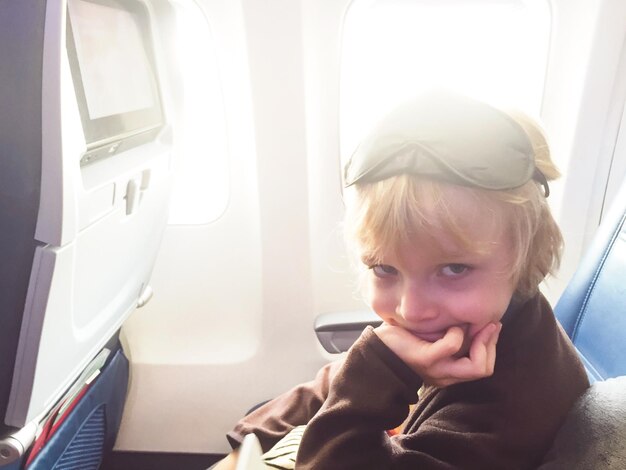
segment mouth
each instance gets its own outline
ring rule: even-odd
[[[447,330],[438,331],[434,332],[417,332],[409,330],[413,335],[422,340],[428,342],[433,343],[439,340],[444,337],[447,332]]]
[[[462,329],[464,334],[464,343],[468,340],[470,335],[468,334],[469,328],[469,324],[461,324],[457,325],[451,325],[442,330],[434,331],[421,332],[409,329],[407,329],[409,332],[418,338],[428,342],[433,343],[443,338],[451,327],[456,326]]]

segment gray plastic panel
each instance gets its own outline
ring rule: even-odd
[[[369,310],[338,312],[322,314],[316,318],[314,328],[318,339],[326,351],[332,353],[339,353],[347,351],[358,338],[364,329],[369,325],[376,327],[380,325],[382,321],[375,313]]]

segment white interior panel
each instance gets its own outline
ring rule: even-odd
[[[342,224],[344,209],[342,200],[341,161],[339,147],[340,46],[341,42],[343,21],[351,0],[302,1],[302,22],[304,73],[305,114],[308,187],[310,253],[314,309],[316,314],[357,309],[364,307],[355,277],[355,256],[346,252]]]
[[[116,448],[122,450],[150,450],[190,452],[216,452],[228,450],[224,435],[236,419],[256,403],[272,397],[291,385],[308,379],[327,359],[320,352],[312,329],[313,319],[309,234],[300,14],[297,2],[276,2],[270,7],[253,2],[206,2],[205,7],[218,46],[226,110],[230,159],[230,198],[225,213],[213,223],[196,226],[169,226],[153,276],[154,300],[130,319],[124,329],[133,366],[130,391]],[[274,13],[280,9],[280,22]]]

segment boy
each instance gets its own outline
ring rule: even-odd
[[[297,452],[296,469],[496,469],[533,468],[539,464],[569,408],[589,385],[583,366],[537,286],[558,264],[562,238],[545,200],[549,192],[547,180],[558,176],[542,133],[528,119],[512,116],[480,102],[451,94],[431,93],[406,104],[389,114],[358,147],[345,169],[347,234],[368,271],[365,293],[372,308],[385,321],[378,329],[367,328],[342,361],[324,367],[313,382],[298,386],[245,417],[227,437],[235,448],[246,433],[255,433],[266,451],[298,425],[306,425]],[[393,436],[386,431],[402,425],[401,432]],[[232,453],[220,468],[237,457]]]

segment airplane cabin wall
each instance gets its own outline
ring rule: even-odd
[[[132,362],[131,385],[117,445],[117,450],[189,452],[222,452],[228,450],[224,435],[238,417],[256,403],[274,397],[288,387],[310,379],[329,358],[316,341],[312,326],[316,313],[314,297],[313,267],[311,232],[316,233],[309,219],[311,185],[308,175],[301,4],[287,0],[260,3],[253,0],[240,2],[205,1],[202,5],[221,53],[218,59],[221,70],[230,152],[230,201],[223,215],[211,224],[168,226],[153,275],[154,298],[125,324],[126,347]],[[361,305],[349,289],[343,292],[343,302],[335,302],[333,307],[349,310]],[[340,207],[338,176],[335,181],[335,207]]]
[[[342,216],[339,152],[339,79],[341,27],[350,0],[250,0],[232,1],[204,0],[200,2],[217,45],[229,145],[230,199],[224,214],[212,223],[200,225],[169,225],[153,275],[154,299],[136,313],[125,324],[126,349],[132,359],[131,387],[116,448],[120,450],[182,452],[224,452],[228,450],[224,434],[248,408],[314,376],[315,371],[332,357],[321,350],[311,328],[316,314],[361,308],[350,261],[342,242],[340,223]],[[623,40],[626,30],[624,6],[616,1],[552,0],[553,29],[542,114],[556,160],[565,177],[554,185],[550,201],[564,231],[567,247],[559,280],[548,284],[550,298],[554,301],[569,278],[597,222],[599,194],[604,192],[610,156],[623,110],[624,92],[615,74],[624,68]]]
[[[554,159],[563,175],[553,186],[550,202],[565,239],[565,246],[560,272],[543,286],[549,299],[554,303],[573,274],[601,219],[601,214],[609,208],[616,187],[625,175],[626,153],[623,146],[626,135],[621,133],[621,149],[617,145],[620,125],[625,126],[623,118],[626,95],[626,4],[618,1],[570,1],[552,0],[553,30],[550,59],[547,73],[542,112],[542,119],[548,135]]]

